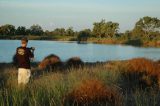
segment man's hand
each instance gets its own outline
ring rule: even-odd
[[[34,59],[35,58],[30,58],[30,62],[31,60],[33,63]]]
[[[35,47],[31,47],[30,49],[33,54],[35,50]]]

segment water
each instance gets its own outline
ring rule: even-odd
[[[86,44],[77,44],[76,42],[72,42],[68,43],[69,42],[48,41],[36,41],[33,40],[29,41],[28,47],[32,47],[31,46],[36,48],[35,53],[35,61],[40,61],[45,57],[50,54],[54,54],[58,55],[61,59],[63,61],[65,61],[71,57],[77,56],[81,58],[83,61],[88,62],[106,61],[109,60],[124,60],[139,57],[143,57],[151,59],[156,60],[160,59],[160,48],[146,48],[129,46],[119,45],[113,45],[93,44],[92,43]],[[15,52],[17,47],[19,47],[21,42],[18,40],[0,40],[0,62],[11,62],[12,60],[12,56],[13,56]]]

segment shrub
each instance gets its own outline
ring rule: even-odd
[[[136,59],[132,59],[127,62],[123,69],[122,74],[122,79],[124,83],[125,81],[125,84],[122,84],[125,89],[136,89],[137,87],[140,88],[144,88],[156,86],[158,85],[160,88],[160,69],[159,65],[155,62],[151,60],[143,58],[134,58]]]
[[[122,96],[118,90],[112,87],[106,86],[100,81],[96,80],[83,80],[81,84],[74,89],[73,90],[72,92],[71,92],[65,97],[64,102],[64,106],[70,105],[69,106],[73,105],[74,106],[74,105],[83,106],[85,105],[90,106],[99,106],[97,105],[104,106],[108,105],[117,106],[121,106],[122,104]]]
[[[68,59],[66,63],[66,66],[70,68],[70,67],[74,67],[77,68],[84,65],[84,62],[78,57],[73,57],[69,59]]]
[[[44,58],[40,64],[39,63],[39,68],[42,69],[48,70],[59,69],[62,67],[62,63],[60,58],[57,56],[53,54],[50,55]]]
[[[128,45],[138,46],[142,46],[143,44],[142,40],[140,39],[131,39],[133,40],[129,40],[124,43]]]

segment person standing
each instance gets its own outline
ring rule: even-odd
[[[28,83],[31,75],[31,67],[30,62],[32,58],[33,60],[34,56],[34,49],[33,47],[29,48],[27,47],[28,41],[28,39],[26,38],[22,38],[21,41],[21,46],[16,49],[16,56],[18,67],[18,85],[22,84],[25,85]]]

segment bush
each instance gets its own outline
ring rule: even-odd
[[[84,31],[80,31],[78,35],[77,39],[79,43],[83,42],[87,42],[87,39],[91,36],[90,32]]]
[[[134,58],[136,59],[132,59],[127,62],[126,65],[124,65],[122,72],[122,78],[123,82],[126,82],[122,84],[122,87],[125,89],[129,89],[127,90],[132,89],[134,90],[138,88],[146,89],[144,88],[159,86],[160,88],[160,69],[159,65],[155,62],[151,60],[143,58]]]
[[[140,39],[131,39],[133,40],[129,40],[124,43],[128,45],[138,46],[142,46],[143,44],[142,40]]]
[[[63,65],[60,58],[57,56],[53,54],[52,54],[48,56],[43,59],[39,65],[39,68],[43,70],[48,70],[49,71],[54,69],[58,69],[62,68],[62,64]]]
[[[64,102],[64,106],[69,106],[67,105],[72,106],[70,105],[75,106],[75,105],[82,106],[86,105],[89,106],[104,106],[108,105],[115,106],[121,106],[122,104],[122,96],[118,90],[112,87],[106,86],[100,81],[96,80],[83,80],[81,84],[74,89],[73,90],[72,92],[71,92],[65,97]]]
[[[73,57],[69,59],[66,61],[66,66],[69,68],[73,67],[71,68],[77,68],[84,65],[84,62],[78,57]]]

